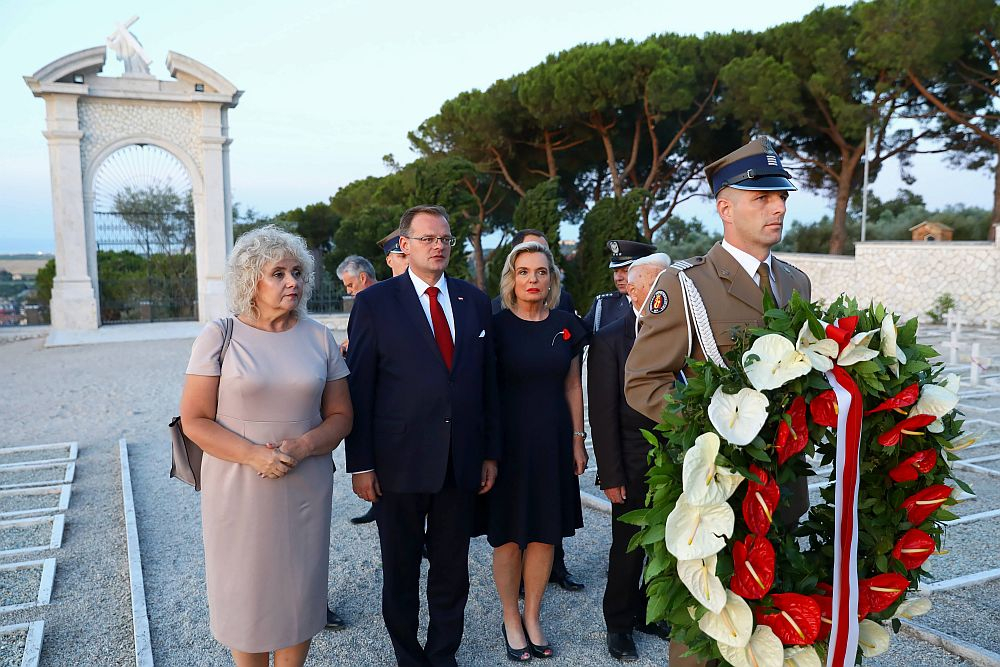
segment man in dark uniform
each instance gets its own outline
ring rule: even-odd
[[[779,307],[787,304],[795,290],[806,300],[810,299],[810,280],[801,270],[772,256],[771,248],[780,241],[788,194],[795,189],[768,139],[760,137],[708,166],[705,171],[716,200],[716,209],[723,223],[724,239],[704,256],[677,262],[655,282],[635,343],[626,363],[625,396],[629,405],[651,419],[659,420],[664,404],[664,395],[672,390],[676,378],[684,371],[686,358],[710,359],[721,365],[723,356],[735,343],[732,328],[762,325],[764,293],[769,290]],[[808,508],[808,493],[805,478],[784,489],[776,520],[792,526]],[[670,667],[700,667],[706,663],[694,658],[682,658],[688,648],[679,642],[670,642]]]
[[[584,584],[576,580],[565,564],[565,553],[561,540],[555,547],[549,581],[568,591],[579,591],[585,588]],[[512,247],[527,242],[536,242],[548,248],[550,244],[542,231],[535,229],[524,229],[516,232],[512,240]],[[576,315],[574,303],[568,290],[562,289],[559,302],[556,308]],[[499,295],[491,301],[492,311],[494,315],[501,311],[502,305],[501,297]]]
[[[392,277],[396,277],[405,272],[408,267],[408,258],[404,251],[401,249],[399,240],[400,236],[398,229],[396,229],[379,241],[377,243],[384,253],[386,263],[389,267],[392,273]]]
[[[612,505],[612,542],[609,553],[608,578],[603,603],[609,653],[618,660],[635,661],[639,657],[632,635],[633,628],[668,639],[669,628],[665,623],[645,624],[646,597],[642,581],[644,554],[642,548],[627,552],[631,538],[639,528],[618,520],[623,514],[644,507],[647,490],[646,475],[648,468],[647,457],[650,447],[639,429],[652,429],[657,423],[627,406],[624,394],[625,363],[635,339],[636,319],[658,274],[670,266],[670,257],[660,252],[635,260],[628,271],[627,293],[632,307],[623,317],[603,327],[592,337],[588,357],[588,405],[599,483]]]
[[[623,318],[633,308],[626,292],[628,267],[637,259],[650,255],[656,251],[656,247],[650,244],[624,240],[611,240],[606,243],[612,255],[609,265],[613,272],[616,291],[597,295],[589,311],[583,318],[584,324],[589,332],[594,332],[616,320]]]

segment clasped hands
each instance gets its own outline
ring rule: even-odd
[[[370,502],[376,502],[382,493],[378,479],[374,471],[365,472],[352,474],[352,485],[354,493],[363,500]],[[496,480],[497,474],[497,462],[493,460],[485,460],[482,465],[480,487],[478,493],[485,494],[491,490]]]
[[[256,447],[250,463],[260,478],[273,479],[278,479],[284,476],[289,472],[305,457],[304,446],[300,439],[284,439],[279,445],[269,441],[263,446]]]

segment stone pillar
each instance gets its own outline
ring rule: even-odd
[[[228,147],[230,143],[225,112],[220,104],[204,102],[201,106],[202,118],[201,148],[202,152],[204,195],[201,210],[196,209],[195,224],[199,309],[199,320],[205,322],[215,318],[227,315],[223,280],[225,265],[232,243],[231,195],[228,174]]]
[[[96,329],[99,325],[98,309],[94,286],[97,278],[95,265],[91,266],[82,187],[82,175],[80,141],[84,134],[79,130],[78,95],[52,93],[44,95],[46,106],[46,130],[43,134],[47,140],[49,149],[56,256],[56,269],[50,306],[52,326],[57,329]]]

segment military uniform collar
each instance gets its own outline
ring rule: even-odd
[[[726,250],[738,263],[752,279],[755,278],[761,261],[744,251],[734,246],[724,239],[721,243],[722,248]],[[773,281],[775,273],[772,262],[773,256],[770,252],[764,261],[767,265]]]
[[[758,312],[763,313],[762,294],[754,279],[735,257],[719,243],[712,247],[706,256],[713,265],[719,277],[728,284],[727,291],[733,297],[741,301]],[[754,275],[760,262],[756,260]]]

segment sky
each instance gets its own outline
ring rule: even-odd
[[[717,0],[709,5],[679,1],[511,0],[499,4],[452,1],[288,0],[278,3],[241,0],[175,0],[171,3],[106,0],[96,4],[69,0],[0,0],[0,225],[0,252],[49,252],[54,248],[47,146],[43,137],[45,104],[32,96],[22,78],[70,52],[102,45],[117,23],[137,14],[141,19],[131,28],[153,60],[152,73],[166,80],[165,56],[170,49],[206,63],[246,92],[230,114],[231,178],[234,201],[268,215],[326,199],[352,180],[387,173],[381,157],[391,153],[401,164],[416,158],[405,136],[455,95],[528,69],[551,54],[580,43],[619,38],[640,39],[661,31],[689,34],[763,28],[799,18],[820,3],[793,0],[766,4],[768,11],[747,12],[745,1]],[[987,207],[992,205],[993,174],[950,169],[940,156],[919,156],[914,163],[915,189],[932,208],[958,203]],[[788,218],[811,222],[832,211],[832,200],[821,193],[798,192],[790,202]],[[891,197],[903,184],[894,165],[887,165],[872,189],[879,197]],[[705,200],[691,200],[677,212],[715,224],[714,212]],[[103,75],[119,75],[123,68],[110,53]],[[566,228],[563,238],[576,238],[576,228]]]

